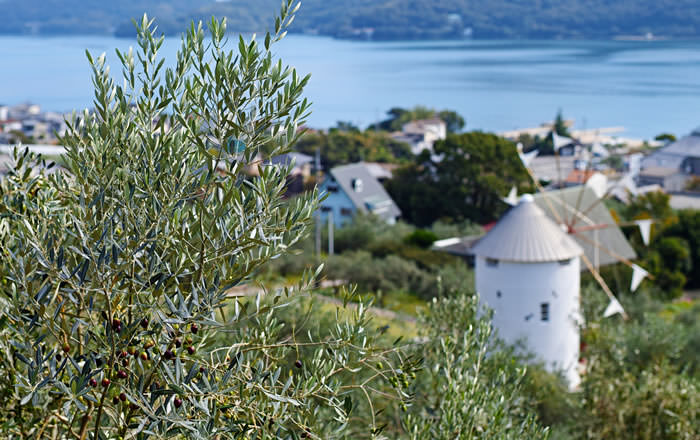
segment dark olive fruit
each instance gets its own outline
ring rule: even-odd
[[[147,353],[144,351],[140,353],[140,357],[143,361],[147,361],[148,359],[148,353]]]
[[[181,347],[182,344],[180,339],[179,338],[175,338],[173,342],[174,342],[174,344],[177,348]]]
[[[120,401],[125,402],[127,399],[127,397],[125,393],[123,392],[119,394],[119,400],[122,400]]]
[[[128,374],[123,370],[119,370],[117,374],[118,378],[122,379],[126,379],[128,376]]]
[[[132,402],[132,403],[129,404],[129,408],[131,411],[135,411],[138,408],[136,404]]]
[[[89,380],[89,385],[92,387],[96,387],[97,385],[97,381],[93,378]]]
[[[65,343],[62,347],[63,352],[67,354],[70,352],[70,345],[66,344]]]
[[[198,325],[195,323],[194,322],[191,326],[191,331],[193,334],[197,334],[199,329]]]
[[[195,348],[193,346],[189,346],[188,345],[187,350],[190,355],[193,355],[195,352]]]
[[[149,324],[149,320],[147,318],[143,318],[140,322],[140,324],[142,328],[147,329],[147,328]]]
[[[111,383],[109,379],[107,378],[103,378],[101,382],[101,383],[103,387],[108,387],[110,384]]]
[[[115,405],[119,403],[120,401],[119,402],[119,398],[118,396],[114,396],[112,400]]]
[[[172,351],[168,350],[166,350],[163,355],[166,360],[170,360],[174,358],[174,355]]]
[[[294,364],[296,368],[301,368],[302,366],[302,362],[300,360],[296,360]]]
[[[176,408],[180,408],[181,407],[183,402],[180,398],[176,397],[174,400],[174,404]]]
[[[129,365],[129,360],[128,358],[124,358],[123,360],[122,358],[121,365],[125,367]]]
[[[123,350],[117,355],[121,358],[126,358],[128,355],[129,354],[125,351]]]
[[[115,317],[112,321],[112,327],[115,331],[118,327],[121,327],[121,323],[120,319],[116,318]]]
[[[57,353],[56,356],[56,361],[59,362],[62,360],[62,355],[59,353]]]
[[[200,367],[199,370],[200,373],[203,373],[207,370],[203,367]]]

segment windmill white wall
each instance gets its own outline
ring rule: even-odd
[[[551,370],[562,370],[572,388],[579,384],[580,379],[577,371],[580,339],[580,257],[583,252],[582,248],[542,211],[533,201],[533,196],[526,195],[471,249],[475,257],[475,280],[481,303],[494,311],[493,324],[502,339],[511,344],[521,342]]]
[[[575,387],[580,381],[577,370],[580,339],[579,329],[580,321],[580,257],[570,258],[565,265],[558,262],[532,263],[523,263],[499,261],[495,264],[483,257],[477,257],[475,261],[476,290],[480,295],[480,302],[494,310],[493,325],[498,331],[499,337],[511,345],[522,340],[529,351],[535,354],[552,371],[563,371],[571,387]]]

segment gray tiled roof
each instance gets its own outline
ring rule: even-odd
[[[361,162],[359,163],[335,167],[330,170],[330,175],[339,185],[348,196],[358,210],[365,213],[370,212],[384,219],[395,218],[401,216],[401,211],[378,180],[372,175],[365,164]],[[357,191],[354,185],[357,181],[361,182],[361,191]]]
[[[700,157],[700,129],[697,129],[689,135],[681,138],[665,147],[658,150],[643,159],[642,164],[642,168],[655,167],[661,167],[678,169],[682,164],[683,160],[688,157]]]

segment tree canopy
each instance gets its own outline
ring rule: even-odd
[[[449,134],[446,140],[436,142],[433,156],[426,152],[416,158],[415,162],[396,171],[392,180],[387,183],[387,189],[402,210],[404,216],[408,221],[420,226],[430,225],[437,219],[446,218],[458,221],[466,219],[484,223],[497,219],[507,206],[501,200],[513,186],[522,188],[528,186],[528,176],[520,161],[514,144],[496,135],[476,131],[462,134]]]

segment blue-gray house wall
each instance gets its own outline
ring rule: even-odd
[[[328,197],[322,202],[318,212],[323,223],[326,223],[330,212],[333,212],[333,220],[336,227],[340,227],[344,224],[352,220],[352,217],[356,214],[357,210],[351,200],[339,185],[332,178],[327,178],[320,186],[320,190],[321,194],[328,194]]]

